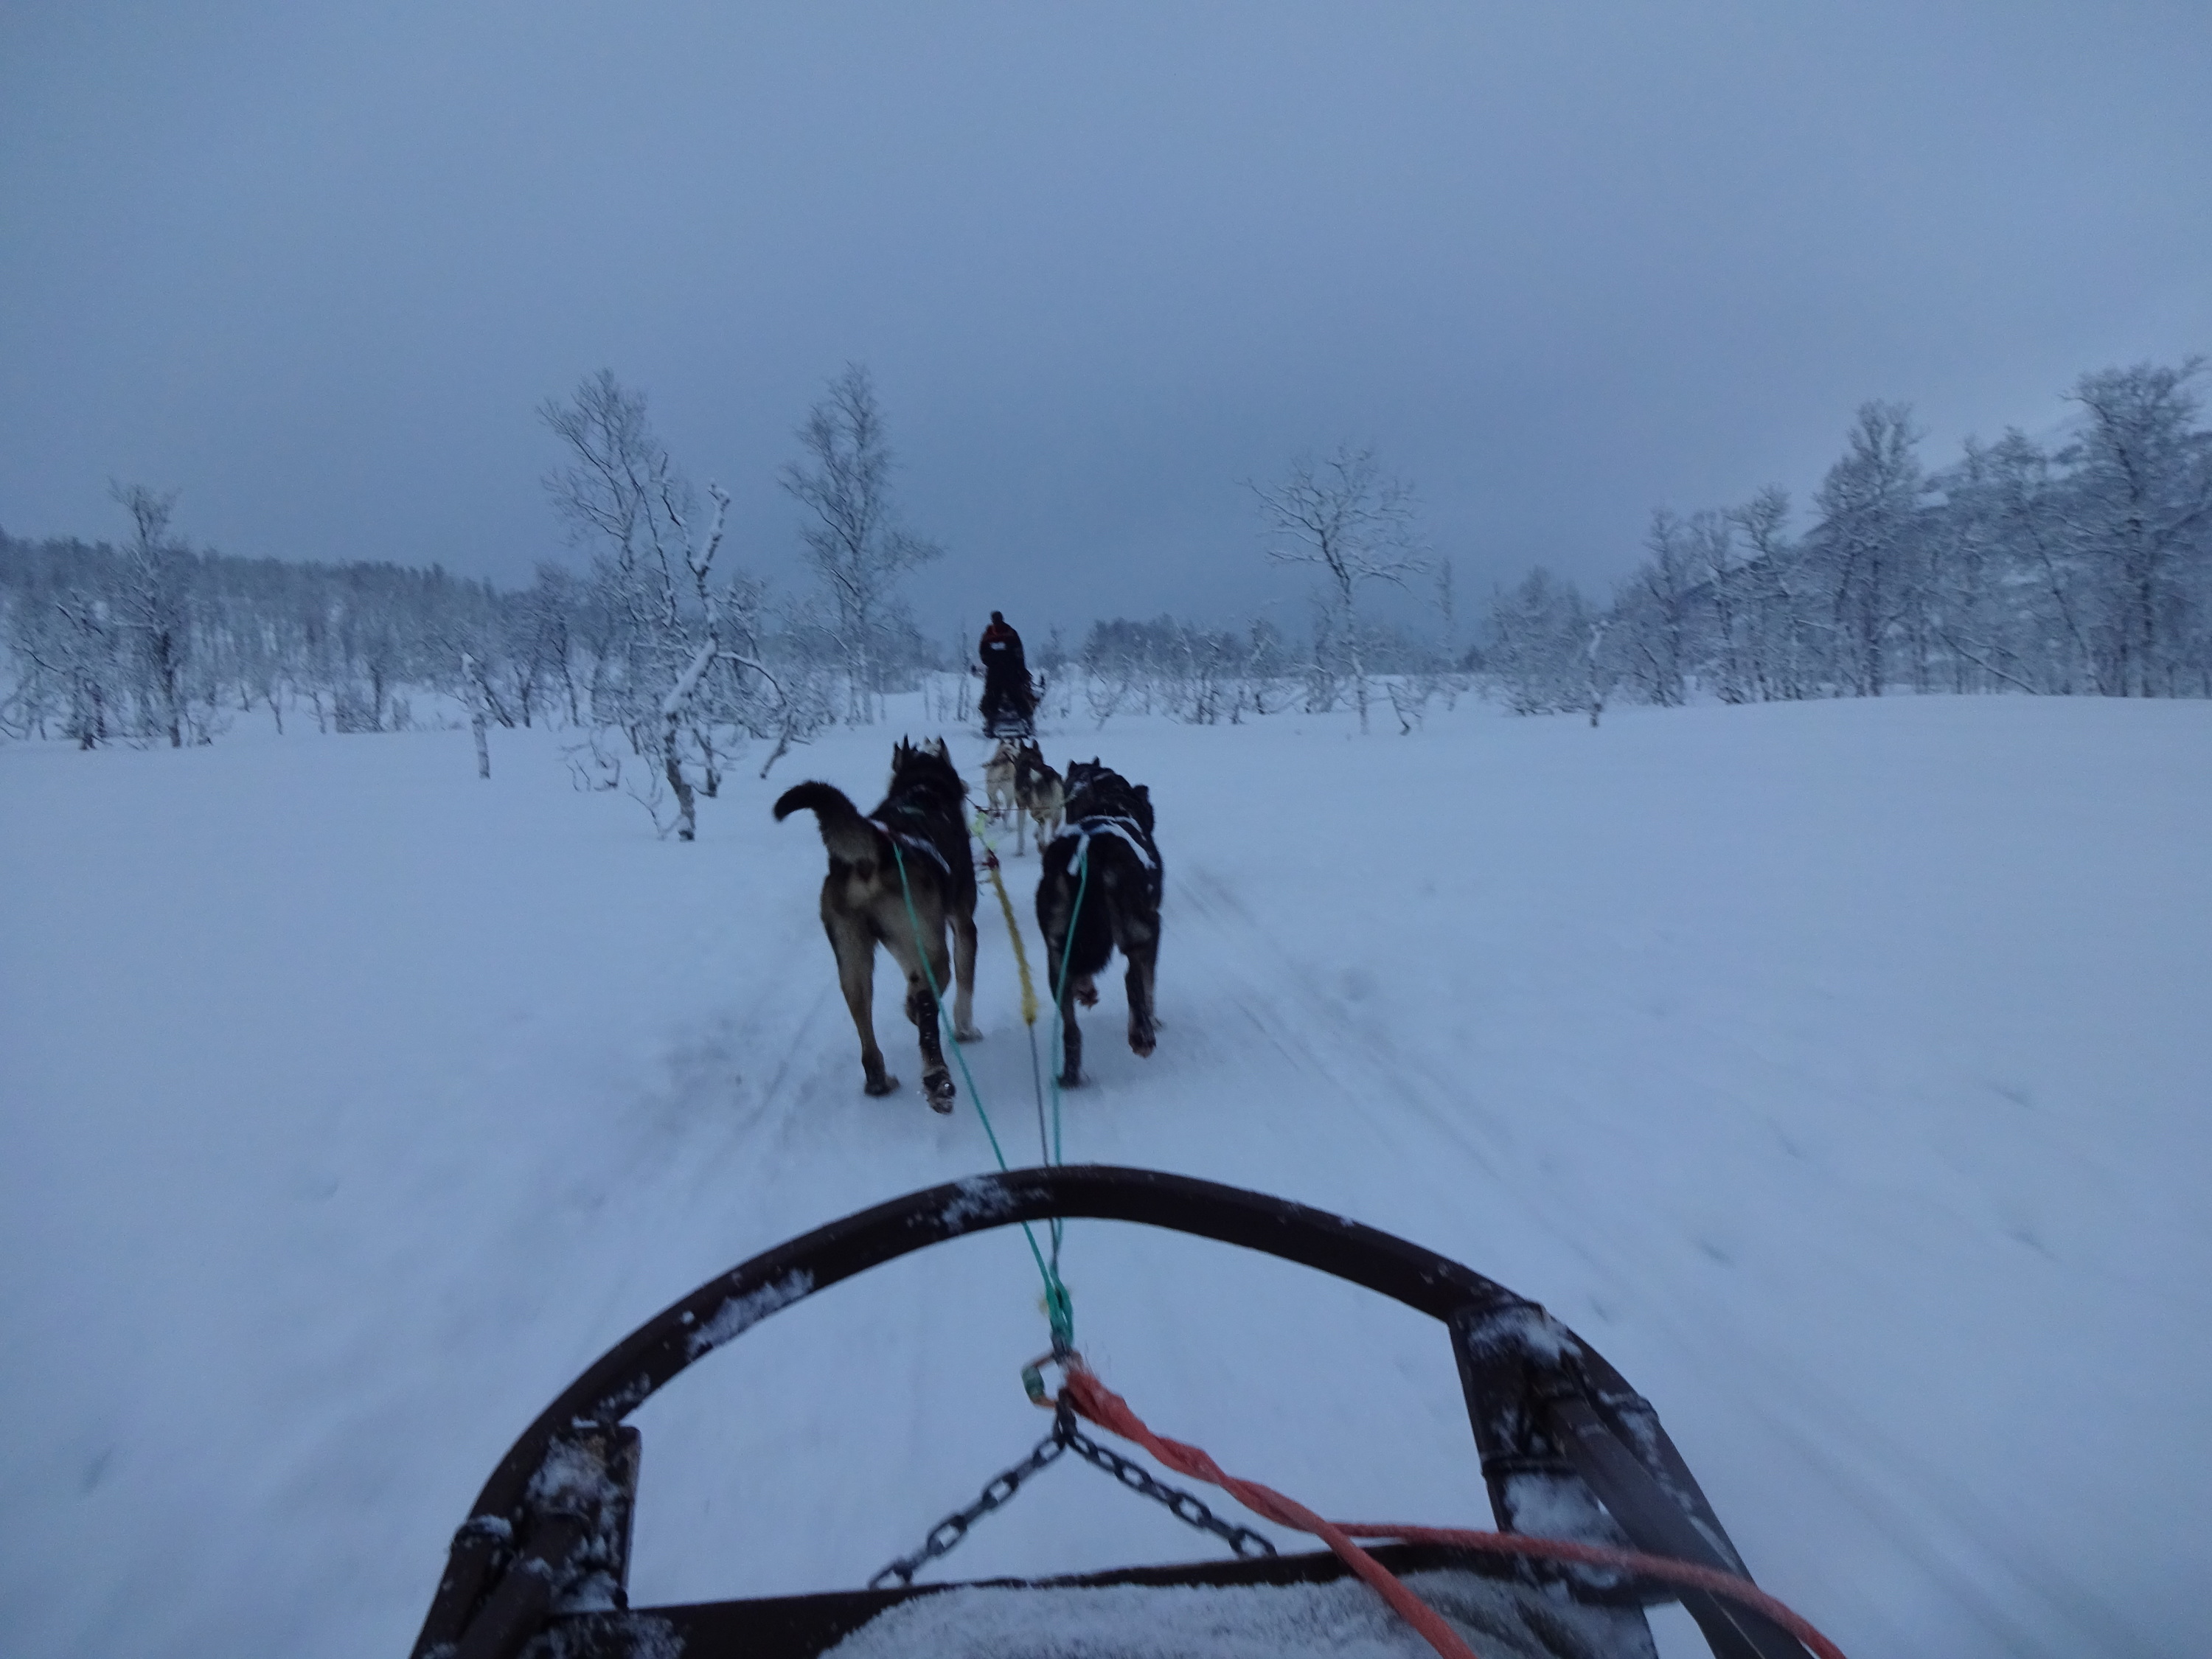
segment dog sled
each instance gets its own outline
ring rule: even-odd
[[[978,657],[985,682],[977,708],[988,738],[1013,738],[1025,742],[1034,738],[1034,711],[1039,697],[1027,667],[1020,636],[1006,621],[1003,613],[994,611],[978,643]]]
[[[1753,1588],[1736,1549],[1651,1408],[1595,1351],[1534,1304],[1437,1254],[1327,1212],[1227,1186],[1145,1170],[1079,1165],[1015,1170],[918,1192],[835,1222],[755,1257],[696,1290],[617,1344],[554,1400],[499,1462],[461,1526],[413,1652],[414,1659],[861,1659],[881,1655],[1474,1653],[1484,1659],[1654,1659],[1645,1607],[1680,1600],[1721,1659],[1841,1659],[1820,1634]],[[1201,1451],[1157,1437],[1069,1351],[1024,1371],[1032,1398],[1054,1407],[1053,1431],[864,1589],[635,1608],[625,1594],[641,1441],[623,1419],[690,1365],[784,1307],[884,1262],[973,1231],[1069,1218],[1140,1224],[1255,1249],[1343,1279],[1427,1314],[1447,1328],[1497,1533],[1322,1522],[1280,1495],[1222,1474]],[[1065,1454],[1098,1465],[1229,1548],[1226,1559],[1038,1579],[917,1583],[915,1575]],[[1278,1522],[1326,1531],[1332,1549],[1290,1553],[1089,1436],[1085,1422],[1137,1440],[1172,1468],[1217,1482]],[[1055,1399],[1044,1381],[1055,1364],[1062,1383]],[[1395,1539],[1364,1549],[1346,1536]]]
[[[1005,696],[988,702],[981,711],[983,735],[990,740],[1012,739],[1024,743],[1035,740],[1035,698],[1010,691]]]

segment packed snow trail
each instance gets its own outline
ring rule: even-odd
[[[2197,1648],[2212,1429],[2195,1406],[2212,1352],[2205,1007],[2212,984],[2212,706],[1934,698],[1516,721],[1470,705],[1403,741],[1286,715],[1232,729],[1129,720],[1046,738],[1051,761],[1097,754],[1152,789],[1168,877],[1156,1056],[1127,1052],[1118,963],[1086,1018],[1091,1085],[1066,1100],[1070,1159],[1159,1167],[1284,1194],[1403,1234],[1546,1303],[1653,1399],[1762,1582],[1858,1653],[2179,1655]],[[0,1309],[9,1328],[0,1619],[25,1655],[402,1652],[474,1490],[515,1433],[590,1358],[670,1300],[757,1250],[884,1198],[989,1166],[971,1103],[929,1113],[893,975],[878,973],[878,1026],[904,1092],[872,1102],[815,911],[821,845],[767,805],[802,775],[872,800],[909,709],[726,784],[690,848],[657,842],[631,802],[571,792],[549,739],[508,733],[480,784],[464,732],[226,744],[178,754],[0,750]],[[1044,1343],[1035,1266],[1004,1231],[911,1257],[782,1312],[647,1404],[634,1591],[644,1601],[858,1585],[1042,1432],[1015,1373]],[[1081,1346],[1108,1382],[1222,1459],[1329,1512],[1480,1526],[1488,1516],[1443,1332],[1407,1310],[1287,1264],[1126,1226],[1073,1224],[1063,1259]],[[1203,1556],[1208,1542],[1085,1468],[1046,1475],[934,1571],[960,1577]],[[1013,1158],[1027,1158],[1034,1107],[1009,944],[987,896],[970,1066]],[[1006,864],[1024,927],[1036,855]],[[955,757],[975,773],[988,745],[954,732]]]

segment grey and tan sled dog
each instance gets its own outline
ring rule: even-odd
[[[1018,812],[1018,854],[1022,851],[1021,816],[1034,821],[1041,854],[1049,835],[1057,832],[1066,819],[1064,780],[1046,763],[1039,746],[1033,742],[1021,744],[1015,757],[1012,786]]]
[[[1072,762],[1066,777],[1066,824],[1045,848],[1036,903],[1050,983],[1060,1000],[1063,1040],[1062,1087],[1075,1087],[1081,1080],[1082,1041],[1074,1015],[1075,1003],[1093,1007],[1097,1000],[1095,980],[1117,947],[1128,963],[1125,981],[1130,1048],[1139,1056],[1149,1056],[1156,1047],[1154,990],[1164,879],[1162,862],[1153,837],[1154,817],[1147,787],[1132,784],[1094,758],[1091,763]]]
[[[813,810],[830,860],[820,897],[820,915],[836,958],[839,981],[859,1035],[867,1093],[886,1095],[900,1085],[888,1072],[872,1024],[875,946],[883,944],[904,971],[907,981],[906,1013],[918,1026],[925,1096],[935,1110],[950,1112],[956,1091],[940,1044],[937,1001],[931,988],[954,985],[954,1030],[962,1042],[979,1036],[971,1024],[977,888],[966,822],[966,788],[939,738],[918,747],[902,738],[894,751],[889,793],[872,814],[863,816],[843,793],[830,784],[807,781],[785,792],[772,809],[779,823],[798,809]],[[945,936],[948,923],[953,938],[948,961]]]
[[[1001,738],[984,768],[987,814],[994,821],[1004,822],[1018,810],[1016,789],[1017,763],[1022,745],[1014,738]]]

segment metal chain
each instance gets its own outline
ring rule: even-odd
[[[915,1571],[929,1561],[946,1553],[962,1541],[973,1522],[1008,1502],[1029,1477],[1058,1459],[1067,1448],[1057,1419],[1053,1432],[1040,1442],[1025,1460],[992,1478],[972,1504],[947,1516],[929,1532],[919,1550],[893,1561],[868,1580],[869,1589],[878,1589],[895,1578],[902,1586],[911,1585]]]
[[[1188,1524],[1220,1538],[1240,1559],[1277,1555],[1274,1543],[1258,1533],[1219,1518],[1193,1494],[1160,1482],[1139,1466],[1092,1441],[1076,1428],[1073,1410],[1062,1402],[1056,1414],[1053,1430],[1023,1461],[992,1478],[973,1504],[947,1516],[929,1532],[918,1551],[893,1561],[868,1580],[869,1589],[883,1589],[892,1580],[908,1587],[919,1568],[957,1547],[976,1521],[1008,1503],[1028,1479],[1069,1451],[1112,1474],[1127,1487],[1160,1504]]]
[[[1066,1443],[1078,1455],[1115,1475],[1125,1486],[1159,1503],[1187,1524],[1219,1537],[1240,1559],[1277,1556],[1275,1544],[1258,1533],[1218,1517],[1192,1493],[1162,1483],[1139,1465],[1100,1445],[1074,1429],[1071,1419],[1066,1429]]]

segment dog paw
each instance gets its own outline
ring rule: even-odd
[[[929,1103],[933,1109],[941,1114],[950,1114],[952,1110],[957,1091],[949,1072],[935,1072],[924,1079],[924,1090]]]
[[[898,1078],[885,1073],[868,1079],[865,1085],[866,1093],[872,1097],[883,1097],[892,1093],[902,1088],[901,1081]]]
[[[1064,1091],[1074,1090],[1082,1086],[1084,1080],[1080,1073],[1063,1073],[1058,1080],[1059,1087]]]
[[[1097,1006],[1098,1000],[1098,994],[1094,982],[1085,980],[1079,982],[1076,988],[1077,999],[1082,1006],[1088,1008]]]
[[[982,1041],[985,1034],[979,1029],[971,1025],[964,1028],[957,1027],[954,1033],[956,1040],[963,1043],[970,1043]]]
[[[1141,1031],[1133,1030],[1129,1035],[1129,1045],[1133,1053],[1141,1057],[1149,1057],[1156,1049],[1156,1038],[1153,1033],[1148,1030]]]

